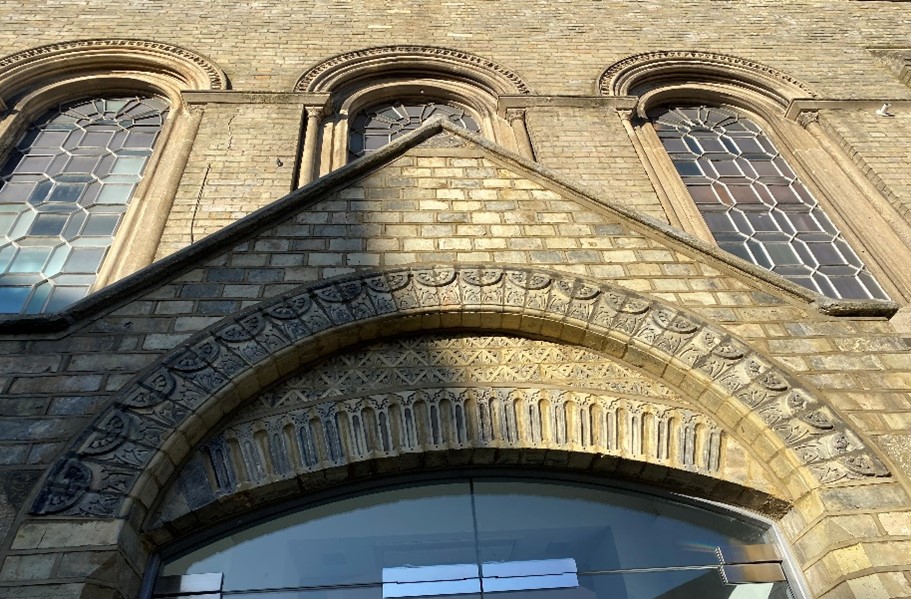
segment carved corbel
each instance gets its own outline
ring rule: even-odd
[[[806,129],[813,123],[818,123],[819,119],[819,112],[816,110],[804,110],[799,113],[795,120],[799,125]]]
[[[615,110],[620,118],[625,121],[632,122],[636,115],[636,111],[634,107],[619,107]]]

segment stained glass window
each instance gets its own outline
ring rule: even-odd
[[[373,106],[362,112],[351,122],[349,144],[349,162],[377,150],[396,138],[419,127],[433,117],[442,116],[457,125],[475,133],[481,132],[476,120],[465,109],[447,104],[430,102],[401,102],[397,101]]]
[[[167,103],[161,98],[130,96],[87,99],[61,106],[36,121],[13,149],[0,173],[0,313],[37,313],[58,311],[85,296],[92,285],[150,155],[168,110]]]
[[[846,240],[762,129],[743,115],[725,108],[702,106],[665,108],[652,116],[653,125],[717,243],[722,249],[779,274],[798,284],[833,298],[868,299],[887,299],[886,295]]]

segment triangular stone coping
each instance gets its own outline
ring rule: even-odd
[[[356,179],[377,170],[434,136],[447,134],[464,139],[468,144],[478,146],[492,160],[511,166],[517,171],[614,217],[640,232],[662,240],[683,253],[717,267],[732,276],[754,281],[785,299],[812,306],[821,313],[832,316],[875,316],[890,317],[900,308],[896,302],[877,300],[844,300],[830,298],[796,284],[779,275],[737,257],[655,218],[610,201],[596,198],[555,171],[514,154],[491,142],[441,119],[436,119],[367,156],[350,163],[258,210],[191,245],[73,304],[62,312],[43,315],[0,315],[0,333],[29,333],[64,330],[88,318],[116,308],[197,266],[199,262],[225,251],[288,218],[332,193],[348,186]]]
[[[61,514],[76,517],[127,517],[137,503],[147,512],[190,451],[223,416],[266,387],[307,364],[349,346],[395,334],[442,330],[498,331],[588,347],[639,368],[674,387],[753,448],[783,482],[782,493],[794,500],[820,485],[846,479],[866,479],[890,476],[888,469],[838,415],[772,361],[722,329],[680,309],[606,283],[562,273],[518,267],[444,265],[365,272],[315,283],[267,300],[210,326],[139,373],[70,445],[70,449],[51,468],[31,508],[33,515]]]

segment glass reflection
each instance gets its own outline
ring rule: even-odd
[[[728,516],[666,501],[596,488],[572,487],[551,484],[478,481],[475,486],[480,551],[482,562],[564,558],[574,558],[580,572],[673,566],[718,565],[715,548],[720,545],[763,543],[764,530]],[[642,540],[651,538],[654,542],[646,543]]]
[[[245,529],[164,564],[161,575],[223,573],[226,597],[270,597],[274,599],[448,597],[539,597],[543,599],[690,599],[791,599],[787,583],[726,585],[721,574],[718,548],[771,543],[769,532],[761,525],[727,514],[643,494],[589,486],[527,481],[483,479],[380,491],[300,511]]]
[[[386,491],[344,500],[283,517],[230,536],[166,565],[163,574],[168,575],[194,573],[221,572],[225,574],[224,589],[231,590],[350,584],[381,583],[383,568],[476,563],[470,492],[468,483],[456,483]]]

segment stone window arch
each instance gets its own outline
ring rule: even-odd
[[[184,90],[223,89],[228,85],[224,74],[204,57],[178,47],[141,40],[80,40],[40,47],[0,59],[0,185],[7,216],[16,219],[5,231],[4,277],[0,283],[6,290],[0,309],[7,314],[58,311],[92,291],[144,267],[152,261],[200,118],[188,110],[181,95]],[[70,280],[51,290],[43,279],[53,278],[59,267]],[[60,215],[76,215],[64,223]]]
[[[704,110],[740,123],[734,127],[754,130],[770,153],[760,160],[778,160],[786,171],[768,174],[797,191],[792,199],[805,205],[800,220],[812,212],[812,226],[801,227],[792,219],[783,218],[781,227],[772,217],[781,215],[775,199],[768,196],[766,216],[774,226],[767,227],[770,237],[791,237],[791,247],[777,263],[764,247],[752,252],[746,246],[758,240],[752,230],[742,237],[741,249],[734,253],[827,297],[850,299],[907,299],[911,279],[903,272],[902,261],[911,259],[906,241],[909,232],[894,216],[886,200],[861,183],[863,176],[832,142],[818,123],[819,113],[788,110],[796,100],[815,96],[806,85],[774,69],[737,57],[695,52],[662,52],[631,57],[606,69],[598,83],[603,94],[635,96],[638,101],[635,109],[619,113],[663,204],[671,224],[728,250],[734,246],[720,234],[718,223],[707,223],[706,198],[698,184],[712,181],[680,172],[686,161],[673,140],[668,119],[680,121],[681,112]],[[823,236],[839,240],[827,248],[828,259],[809,253],[800,238],[803,232],[812,237],[809,227],[821,236],[813,242],[824,243]],[[835,287],[821,271],[844,272],[844,278]],[[760,175],[752,172],[754,185],[765,186]],[[829,266],[817,268],[820,259]],[[801,266],[792,260],[796,252]],[[724,210],[740,210],[729,205]]]
[[[300,183],[304,184],[343,165],[360,152],[359,147],[349,153],[353,123],[375,108],[398,105],[413,107],[412,126],[424,121],[420,113],[430,116],[443,111],[445,119],[455,115],[456,124],[468,117],[469,130],[505,147],[531,158],[532,150],[522,115],[498,115],[497,108],[500,97],[530,94],[530,89],[518,75],[484,58],[451,49],[420,46],[391,46],[361,50],[337,56],[313,67],[299,79],[294,91],[311,94],[315,102],[306,108],[307,115],[306,132],[301,161]]]

